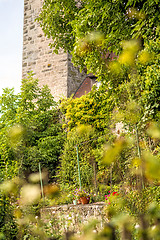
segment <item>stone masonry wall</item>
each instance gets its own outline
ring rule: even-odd
[[[79,69],[74,67],[72,63],[71,62],[71,55],[68,54],[68,72],[67,89],[67,97],[68,97],[75,93],[78,88],[83,81],[86,77],[87,76],[85,72],[82,72],[80,73]]]
[[[104,203],[96,203],[92,204],[88,204],[72,205],[74,204],[55,206],[56,207],[45,208],[41,210],[41,218],[42,220],[49,224],[55,223],[53,225],[54,232],[59,231],[63,233],[66,231],[73,231],[77,233],[81,232],[83,226],[93,220],[97,220],[100,224],[97,224],[97,231],[101,229],[107,220],[105,214],[103,210],[105,205]]]
[[[35,22],[35,20],[39,13],[42,5],[42,0],[24,0],[24,18],[23,41],[23,53],[22,74],[22,78],[26,77],[27,73],[31,71],[35,72],[35,77],[39,79],[39,85],[41,86],[46,84],[50,87],[52,95],[56,98],[54,99],[57,100],[62,96],[68,97],[75,92],[81,82],[84,79],[85,75],[79,73],[78,69],[74,68],[71,62],[71,57],[66,53],[62,51],[58,54],[53,54],[53,50],[48,46],[51,41],[45,37],[39,23]]]

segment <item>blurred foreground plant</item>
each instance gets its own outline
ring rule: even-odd
[[[0,186],[0,216],[1,214],[0,222],[0,232],[3,236],[2,240],[3,239],[9,240],[14,239],[30,239],[45,240],[54,235],[56,233],[52,229],[47,227],[47,223],[43,222],[40,217],[40,210],[45,206],[57,196],[59,192],[59,188],[55,185],[48,185],[44,186],[45,199],[41,198],[40,178],[39,173],[35,173],[33,177],[33,173],[29,178],[29,183],[27,183],[23,180],[18,179],[18,178],[10,180],[3,182]],[[47,175],[42,173],[42,177],[45,178]]]

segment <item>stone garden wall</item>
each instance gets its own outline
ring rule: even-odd
[[[41,218],[46,222],[53,224],[54,231],[61,231],[62,233],[68,231],[72,231],[77,233],[81,232],[82,227],[91,221],[93,220],[97,220],[99,222],[95,231],[98,230],[97,231],[102,228],[105,221],[107,221],[104,211],[104,208],[105,204],[103,203],[94,203],[92,204],[85,204],[75,205],[71,204],[67,205],[63,205],[47,208],[41,210]]]

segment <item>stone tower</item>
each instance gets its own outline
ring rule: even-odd
[[[53,53],[52,49],[48,46],[51,41],[45,37],[41,28],[35,20],[39,13],[42,5],[43,0],[24,0],[24,17],[23,40],[23,53],[22,74],[22,78],[24,78],[28,72],[32,71],[35,73],[35,77],[39,79],[39,85],[41,86],[47,84],[51,90],[52,95],[53,95],[56,101],[62,96],[67,97],[74,93],[84,79],[85,78],[85,74],[80,73],[79,70],[72,65],[70,55],[61,51],[58,55]]]

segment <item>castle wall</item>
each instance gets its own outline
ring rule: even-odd
[[[54,96],[55,100],[58,100],[61,96],[68,97],[73,93],[74,93],[85,76],[79,73],[78,69],[74,68],[70,60],[69,54],[62,51],[58,54],[53,54],[53,50],[48,46],[52,40],[47,39],[44,35],[39,23],[35,22],[35,20],[39,13],[42,5],[42,0],[24,0],[24,18],[23,41],[23,52],[22,75],[22,79],[26,76],[28,72],[32,71],[35,73],[35,77],[39,79],[39,85],[41,86],[47,84],[51,90],[52,95]]]

